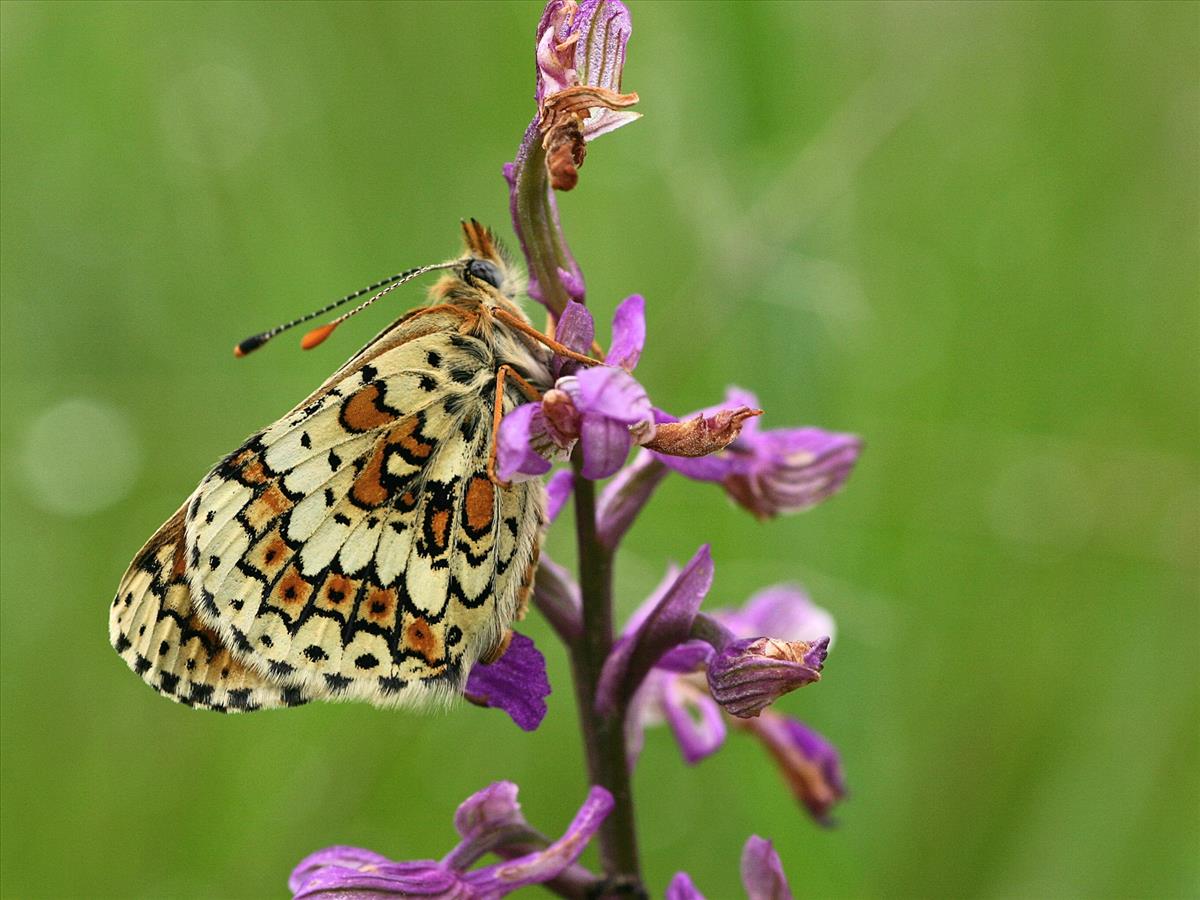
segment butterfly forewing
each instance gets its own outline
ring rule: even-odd
[[[497,362],[485,342],[444,330],[423,334],[375,356],[230,455],[201,483],[188,510],[186,576],[200,616],[237,655],[270,679],[301,686],[306,695],[355,697],[386,705],[419,703],[456,692],[471,664],[490,649],[514,614],[523,575],[533,556],[543,503],[541,485],[526,483],[498,490],[486,475]],[[515,393],[506,398],[507,407],[520,401]]]

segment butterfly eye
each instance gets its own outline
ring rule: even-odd
[[[468,279],[474,278],[484,281],[498,289],[503,281],[499,268],[490,261],[476,259],[472,259],[466,264],[465,273]]]

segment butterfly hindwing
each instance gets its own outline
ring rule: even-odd
[[[471,664],[493,646],[516,611],[522,578],[535,552],[543,503],[541,485],[526,482],[502,490],[487,479],[496,361],[488,345],[453,328],[423,332],[368,356],[360,354],[315,396],[231,454],[201,483],[186,512],[186,575],[200,617],[234,653],[269,680],[300,686],[307,695],[364,699],[382,705],[417,704],[456,693]],[[521,400],[515,391],[504,398],[506,410]]]
[[[123,578],[110,609],[110,639],[113,646],[135,672],[159,692],[182,704],[224,712],[233,712],[302,704],[308,699],[300,686],[273,682],[232,654],[215,632],[198,617],[192,603],[192,594],[187,580],[183,521],[185,509],[181,509],[156,533],[137,556]]]

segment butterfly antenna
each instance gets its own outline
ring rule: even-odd
[[[234,347],[234,356],[240,358],[257,349],[282,332],[321,316],[345,304],[374,291],[380,291],[369,299],[331,322],[311,331],[302,339],[301,346],[305,349],[311,349],[326,339],[339,324],[396,288],[410,280],[428,272],[452,267],[459,264],[458,259],[450,262],[420,266],[389,277],[345,296],[319,309],[298,318],[244,339]]]

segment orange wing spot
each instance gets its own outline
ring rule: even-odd
[[[402,511],[409,511],[416,507],[416,496],[410,491],[406,491],[400,498]]]
[[[429,521],[429,531],[438,549],[443,551],[446,547],[451,516],[449,509],[437,509],[431,513]]]
[[[180,541],[176,546],[172,561],[172,567],[170,576],[171,580],[178,580],[182,578],[186,570],[186,555],[184,542]]]
[[[273,483],[247,507],[245,514],[246,520],[256,533],[261,531],[271,521],[291,508],[292,504],[277,484]]]
[[[341,421],[350,430],[356,432],[364,432],[381,428],[395,419],[393,415],[379,408],[378,402],[381,397],[381,389],[377,383],[370,383],[356,391],[343,404],[341,412]]]
[[[413,458],[424,460],[432,453],[434,446],[433,444],[423,440],[419,437],[420,419],[416,416],[409,416],[399,422],[389,435],[388,442],[392,444],[398,444]]]
[[[288,572],[280,580],[273,591],[272,598],[275,605],[294,611],[303,606],[308,600],[314,587],[299,572],[293,565]]]
[[[376,624],[389,628],[394,627],[397,600],[395,591],[390,589],[372,588],[361,607],[360,616],[364,616],[368,620]]]
[[[494,488],[488,477],[476,476],[471,482],[466,492],[465,501],[465,508],[467,525],[471,532],[478,534],[487,531],[491,526],[494,510]]]
[[[331,574],[322,585],[319,596],[318,604],[320,608],[340,611],[347,613],[351,608],[358,591],[358,583],[340,575]]]
[[[277,528],[273,532],[259,540],[253,547],[247,557],[248,562],[269,578],[277,574],[288,561],[292,553]]]
[[[390,496],[390,491],[384,485],[381,479],[383,462],[385,458],[384,442],[380,440],[367,464],[356,478],[351,489],[353,499],[360,504],[367,507],[377,507],[387,501]]]
[[[255,455],[252,460],[243,468],[240,474],[240,479],[244,484],[255,485],[264,483],[269,480],[267,475],[264,469],[262,461]]]
[[[431,662],[438,658],[438,640],[431,627],[425,619],[417,617],[406,626],[404,634],[406,645],[423,656],[427,661]]]

